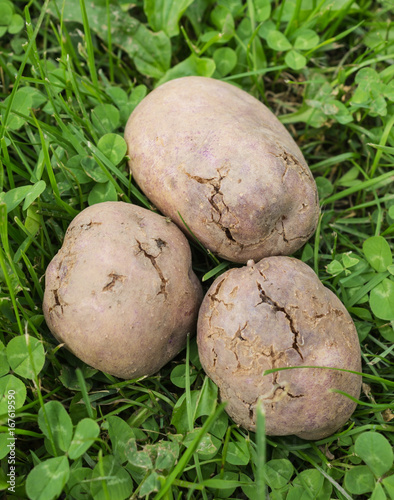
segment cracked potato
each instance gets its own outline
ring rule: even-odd
[[[197,339],[200,359],[205,372],[219,387],[222,400],[229,402],[226,409],[235,422],[254,432],[256,423],[255,407],[259,399],[263,401],[266,414],[266,431],[268,435],[285,435],[294,434],[305,439],[321,439],[333,433],[345,423],[354,411],[356,404],[344,395],[331,391],[341,390],[358,399],[360,393],[361,377],[355,374],[328,369],[310,368],[279,371],[264,376],[264,371],[274,368],[297,366],[319,366],[361,371],[361,355],[357,333],[352,320],[346,309],[334,293],[324,287],[312,269],[301,261],[288,257],[267,257],[256,264],[251,260],[247,266],[227,271],[216,279],[205,296],[199,312]]]
[[[315,182],[300,150],[286,129],[266,106],[246,92],[230,84],[204,77],[184,77],[163,84],[144,98],[131,115],[126,126],[125,138],[128,145],[129,165],[137,184],[162,213],[170,217],[182,230],[187,231],[181,217],[197,238],[214,253],[233,262],[246,263],[248,259],[258,260],[269,255],[289,255],[302,246],[315,231],[319,213],[319,206]]]
[[[105,202],[90,207],[82,211],[71,223],[67,230],[62,247],[47,268],[43,309],[46,321],[53,335],[71,351],[89,365],[118,377],[129,379],[153,374],[178,353],[185,345],[187,333],[194,331],[199,306],[202,299],[201,285],[191,268],[191,253],[187,239],[175,225],[159,215],[137,206],[121,202]]]

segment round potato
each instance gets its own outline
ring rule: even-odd
[[[126,126],[125,138],[128,145],[129,165],[136,182],[153,203],[187,233],[186,224],[192,233],[212,252],[233,262],[246,263],[248,259],[258,260],[269,255],[289,255],[302,246],[315,231],[319,213],[319,206],[315,182],[300,150],[286,129],[269,109],[254,97],[234,86],[214,79],[199,77],[184,77],[163,84],[148,95],[132,113]]]
[[[187,239],[175,225],[159,215],[137,206],[121,202],[105,202],[90,207],[82,211],[71,223],[67,230],[62,247],[47,268],[43,309],[46,321],[53,335],[80,359],[93,367],[118,377],[129,379],[153,374],[172,358],[184,347],[187,333],[194,331],[199,306],[202,299],[202,288],[191,268],[191,253]]]
[[[333,390],[343,391],[356,398],[360,396],[361,376],[338,370],[319,368],[293,369],[264,374],[265,370],[285,367],[316,366],[361,371],[361,358],[358,337],[352,320],[342,303],[330,290],[323,286],[312,269],[300,261],[289,257],[267,257],[255,265],[251,260],[244,268],[231,269],[216,279],[205,296],[199,314],[197,333],[198,348],[202,365],[209,377],[218,385],[222,400],[229,402],[226,409],[235,422],[254,432],[256,425],[256,404],[261,399],[266,413],[266,432],[270,435],[285,435],[294,434],[305,439],[320,439],[333,433],[345,423],[354,411],[357,403]]]

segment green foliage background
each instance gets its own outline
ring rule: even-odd
[[[1,83],[0,168],[0,488],[11,498],[49,500],[54,498],[123,500],[127,498],[204,499],[223,498],[309,500],[363,498],[394,499],[393,424],[394,267],[392,259],[394,226],[393,162],[394,152],[394,28],[391,21],[394,2],[363,0],[172,0],[75,0],[17,1],[0,0],[0,79]],[[261,425],[256,435],[237,427],[224,412],[214,385],[201,370],[194,338],[185,351],[153,377],[125,382],[88,367],[54,342],[41,313],[45,268],[60,247],[68,224],[86,206],[108,200],[121,200],[152,208],[129,175],[123,131],[129,114],[150,90],[166,81],[189,74],[212,77],[236,84],[268,105],[293,134],[314,174],[323,210],[315,236],[295,255],[314,268],[322,281],[342,300],[355,321],[362,350],[364,378],[363,391],[355,414],[338,433],[315,443],[292,437],[266,438]],[[194,268],[206,287],[229,266],[192,243]],[[16,435],[16,492],[8,489],[10,429]],[[16,410],[9,421],[9,390]]]

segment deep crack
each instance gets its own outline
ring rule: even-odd
[[[188,172],[184,171],[184,172],[189,178],[194,180],[201,184],[211,184],[213,180],[214,181],[217,180],[215,177],[211,178],[201,178],[203,177],[193,175]]]
[[[212,207],[214,212],[218,214],[219,218],[216,221],[212,213],[212,222],[218,226],[224,233],[227,239],[232,242],[237,243],[236,239],[233,236],[229,227],[224,225],[221,221],[223,213],[223,208],[222,210],[217,202],[216,203],[215,197],[220,197],[220,203],[224,205],[225,210],[229,213],[236,219],[237,219],[231,212],[229,208],[224,201],[223,194],[221,191],[221,182],[227,175],[228,171],[224,171],[224,176],[221,171],[223,167],[217,169],[218,177],[210,178],[203,178],[199,176],[196,176],[184,171],[187,176],[201,184],[208,184],[211,186],[212,190],[211,196],[208,199],[208,201]]]
[[[302,360],[304,360],[303,356],[298,343],[299,332],[295,327],[293,319],[284,307],[282,307],[268,296],[263,289],[260,283],[256,281],[259,292],[261,300],[262,301],[255,305],[258,305],[262,303],[266,303],[272,307],[275,312],[283,312],[289,324],[290,329],[293,334],[293,343],[291,347],[296,351]]]
[[[215,291],[211,294],[210,295],[211,300],[214,301],[218,301],[220,300],[216,298],[219,292],[221,287],[223,284],[225,280],[226,279],[222,279],[217,285]]]
[[[61,308],[62,315],[63,313],[63,303],[62,305],[59,298],[58,289],[53,289],[55,290],[52,290],[54,298],[55,304],[51,307],[49,309],[49,313],[54,309],[58,306]]]
[[[266,277],[262,271],[260,269],[256,268],[256,269],[261,276],[263,277],[264,281],[268,281],[267,277]]]
[[[226,235],[226,237],[230,240],[234,242],[236,242],[236,241],[233,236],[230,229],[228,228],[224,228],[223,224],[222,226],[221,224],[222,230],[223,228]]]
[[[137,240],[136,239],[138,246],[139,250],[144,254],[144,256],[150,260],[153,266],[158,274],[161,281],[161,284],[160,289],[157,295],[163,294],[166,299],[168,294],[166,288],[168,282],[165,278],[161,270],[156,261],[156,257],[148,253],[142,246],[141,242]]]
[[[209,296],[211,301],[214,302],[222,303],[226,308],[230,308],[233,307],[233,304],[226,303],[224,300],[220,299],[217,297],[219,293],[220,289],[223,284],[225,280],[225,278],[220,281],[216,287],[215,291],[211,294]]]
[[[304,397],[304,394],[294,395],[291,393],[287,391],[287,395],[291,398],[296,399],[294,398],[299,398]]]
[[[248,325],[248,321],[246,321],[244,325],[241,327],[239,327],[235,334],[235,338],[238,338],[242,341],[247,341],[247,339],[246,339],[242,336],[242,332],[245,330]]]

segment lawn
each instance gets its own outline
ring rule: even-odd
[[[0,239],[0,490],[10,498],[48,500],[55,498],[113,500],[144,498],[157,500],[233,498],[252,500],[394,499],[393,435],[394,403],[394,271],[393,256],[394,216],[394,51],[393,0],[217,0],[90,0],[0,0]],[[123,132],[130,113],[149,92],[166,81],[189,75],[211,77],[232,83],[264,102],[278,117],[299,145],[315,178],[322,210],[316,232],[295,255],[314,270],[323,284],[337,295],[354,319],[361,347],[363,366],[363,386],[355,413],[335,434],[319,441],[308,441],[292,436],[265,436],[263,411],[258,411],[258,433],[245,431],[227,416],[216,387],[201,368],[195,338],[189,338],[187,348],[152,377],[124,381],[87,366],[54,340],[45,322],[42,310],[46,267],[62,245],[66,229],[74,217],[87,206],[106,201],[124,201],[153,209],[129,173]],[[193,266],[206,291],[218,275],[233,265],[211,255],[191,238]]]

